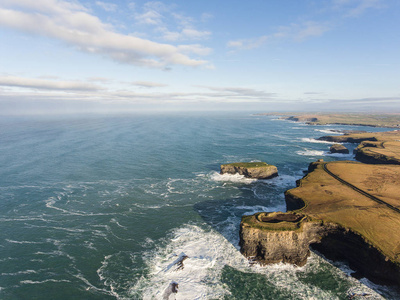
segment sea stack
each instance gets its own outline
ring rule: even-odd
[[[248,178],[261,179],[267,179],[272,178],[278,176],[278,171],[276,166],[270,165],[264,162],[241,162],[239,163],[235,163],[225,164],[221,165],[221,169],[220,174],[234,174],[239,173],[237,174],[243,175]]]
[[[262,265],[281,262],[294,264],[298,266],[303,266],[307,262],[307,258],[310,253],[309,247],[310,243],[317,242],[320,236],[321,226],[317,223],[311,223],[305,215],[292,212],[285,213],[279,212],[270,212],[268,213],[258,213],[254,215],[243,217],[240,227],[240,241],[241,253],[245,256]]]
[[[340,144],[335,144],[330,147],[330,152],[332,153],[349,154],[349,150],[344,146]]]

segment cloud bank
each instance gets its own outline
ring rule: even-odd
[[[70,2],[55,0],[3,0],[0,9],[0,26],[11,28],[15,30],[47,37],[59,40],[74,47],[78,50],[101,55],[122,63],[161,68],[170,65],[199,66],[207,64],[208,61],[191,58],[188,54],[201,54],[198,47],[194,47],[192,53],[190,47],[185,47],[185,55],[180,47],[156,42],[137,37],[116,32],[112,26],[103,22],[97,17],[93,15],[83,6],[76,2]],[[106,6],[104,2],[96,2],[105,9],[112,9],[113,6]]]

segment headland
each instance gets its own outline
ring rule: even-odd
[[[283,119],[299,122],[304,122],[311,125],[325,125],[329,124],[350,125],[356,125],[378,127],[396,128],[400,128],[400,113],[392,114],[379,114],[357,113],[267,113],[258,115],[274,115],[279,116]]]
[[[400,285],[400,131],[372,133],[355,133],[338,136],[328,136],[321,139],[339,143],[348,142],[361,143],[356,149],[356,158],[362,162],[342,161],[326,162],[320,160],[309,165],[308,173],[297,183],[297,187],[284,192],[287,208],[287,213],[260,213],[242,218],[240,233],[240,244],[242,253],[254,261],[264,264],[279,262],[288,262],[301,266],[305,264],[310,246],[332,259],[345,260],[356,271],[355,276],[366,277],[377,283]]]

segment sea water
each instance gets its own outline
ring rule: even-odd
[[[306,265],[300,268],[287,264],[276,264],[264,267],[252,264],[240,254],[238,233],[241,216],[261,211],[285,211],[284,191],[295,186],[295,181],[302,177],[309,163],[320,158],[326,160],[353,159],[353,155],[329,155],[329,143],[316,141],[320,135],[334,134],[341,129],[367,129],[355,126],[312,126],[280,120],[276,117],[245,114],[182,114],[169,114],[14,117],[1,117],[0,122],[0,299],[346,299],[351,294],[364,295],[371,299],[395,298],[399,295],[387,287],[375,285],[365,279],[357,280],[348,275],[352,272],[345,263],[328,261],[313,251]],[[279,177],[269,180],[251,180],[238,175],[219,175],[220,163],[265,161],[278,167]],[[178,293],[171,293],[171,283],[178,284]],[[345,144],[352,150],[355,145]],[[366,128],[375,131],[385,129]]]

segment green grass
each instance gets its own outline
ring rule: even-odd
[[[235,163],[224,164],[223,166],[233,166],[247,168],[256,168],[269,166],[270,165],[264,162],[237,162]]]

